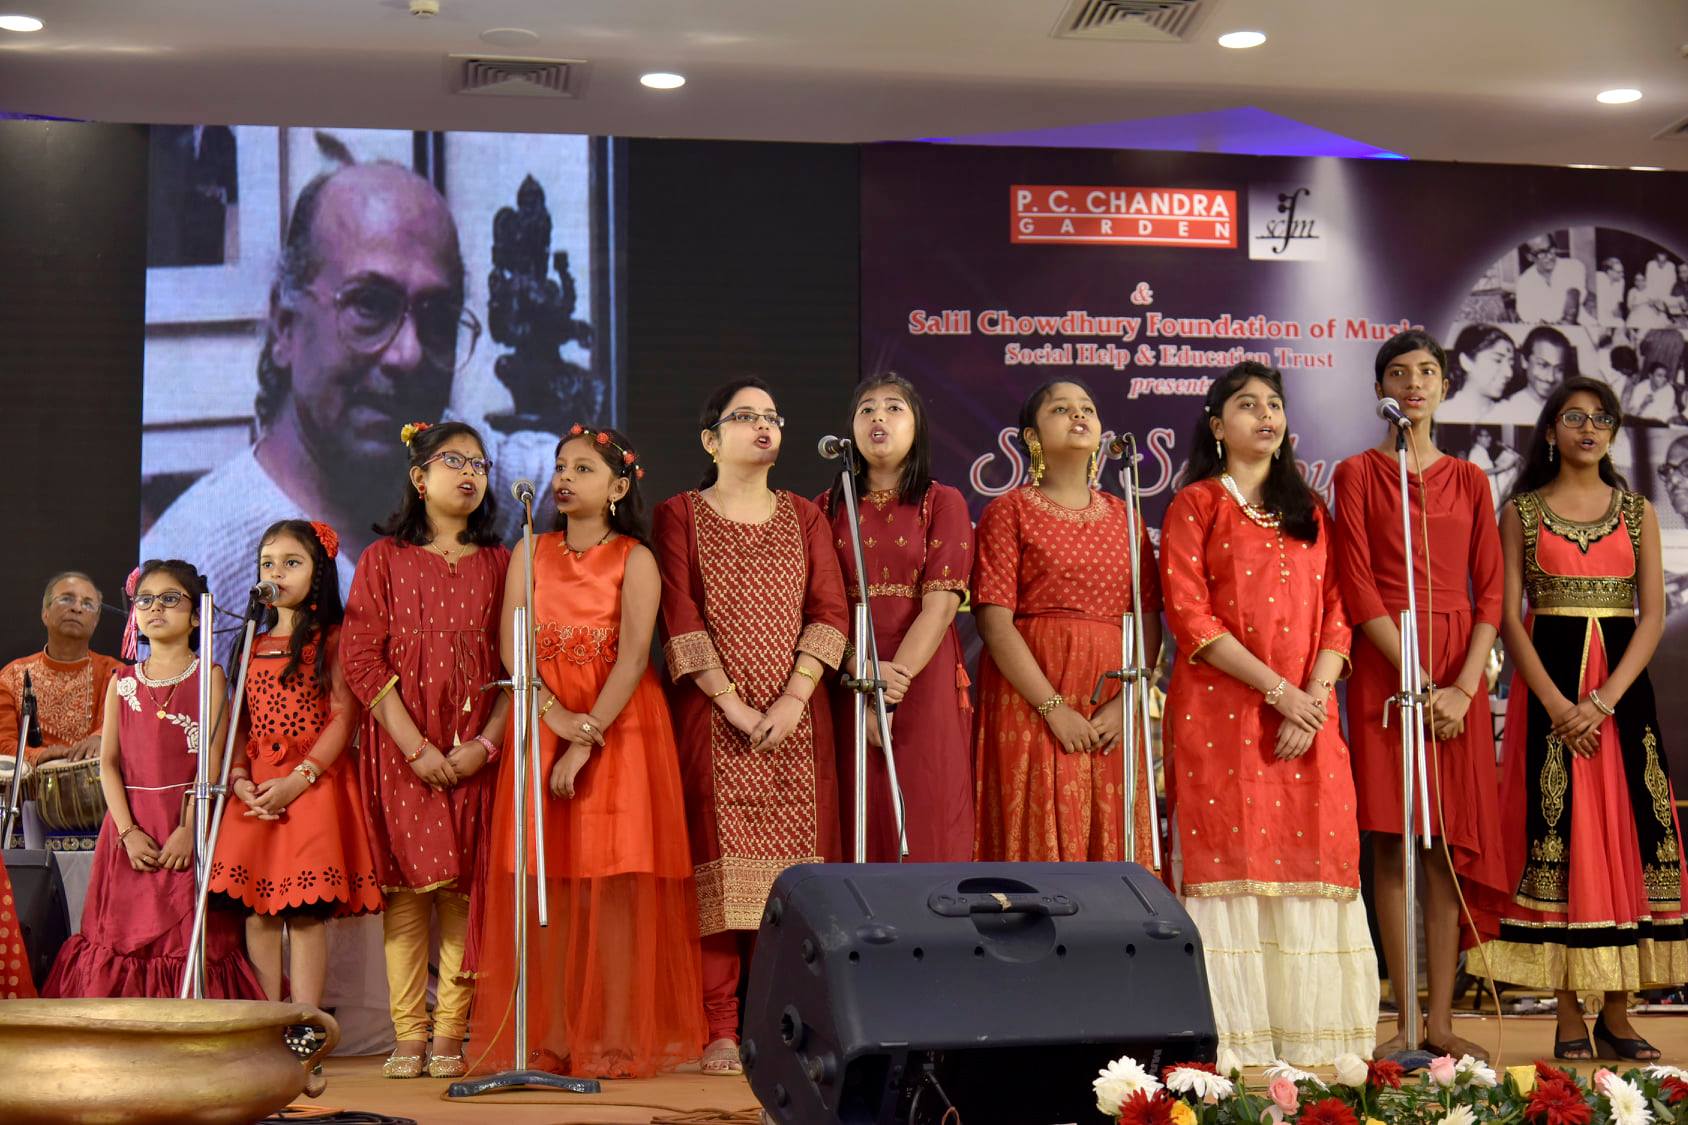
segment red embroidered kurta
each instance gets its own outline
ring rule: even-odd
[[[1088,703],[1100,675],[1122,664],[1122,615],[1132,610],[1125,502],[1097,491],[1083,511],[1063,508],[1032,486],[1000,496],[985,509],[978,526],[973,603],[1007,608],[1038,665],[1069,706],[1087,717],[1096,711]],[[1116,861],[1122,858],[1123,754],[1063,752],[1034,706],[1019,695],[986,651],[980,661],[980,711],[975,744],[977,821],[975,855],[981,861]],[[1152,862],[1147,786],[1153,784],[1145,733],[1138,741],[1142,748],[1135,814],[1137,862]],[[1140,527],[1140,579],[1145,613],[1163,608],[1154,552],[1146,528]],[[1108,699],[1118,694],[1117,680],[1107,688]]]
[[[759,927],[766,896],[779,872],[796,863],[841,860],[835,756],[828,692],[816,689],[801,720],[774,752],[752,751],[747,736],[725,721],[720,710],[685,678],[707,669],[721,667],[747,705],[765,712],[785,689],[799,651],[835,669],[842,658],[848,617],[841,577],[825,517],[807,500],[778,490],[773,515],[762,524],[737,524],[716,513],[697,491],[675,496],[658,507],[654,521],[654,543],[663,582],[662,610],[667,664],[675,683],[674,706],[702,935]]]
[[[482,547],[450,565],[436,552],[384,537],[361,555],[347,602],[340,654],[347,682],[365,708],[372,707],[387,690],[395,691],[418,727],[442,754],[481,731],[496,695],[481,688],[502,676],[497,647],[503,583],[510,552],[502,547]],[[362,733],[363,774],[376,844],[376,862],[383,888],[424,890],[455,884],[458,891],[468,894],[496,770],[487,768],[447,791],[436,790],[418,778],[404,757],[416,747],[399,747],[366,710]]]
[[[1341,735],[1334,692],[1327,702],[1327,722],[1305,755],[1282,761],[1274,753],[1281,718],[1258,691],[1198,658],[1200,650],[1228,633],[1292,685],[1305,686],[1321,649],[1348,657],[1351,636],[1333,567],[1331,522],[1320,509],[1318,542],[1306,542],[1254,523],[1214,478],[1186,486],[1169,505],[1162,532],[1162,564],[1168,621],[1178,649],[1165,707],[1163,728],[1167,783],[1183,865],[1181,892],[1187,895],[1315,895],[1347,901],[1359,892],[1359,844],[1350,756]]]
[[[22,931],[17,915],[12,886],[4,865],[0,862],[0,999],[28,999],[36,996],[28,952],[24,944]]]
[[[971,859],[974,831],[972,768],[970,758],[971,714],[960,640],[953,625],[894,711],[892,736],[898,780],[903,793],[910,862],[965,861]],[[939,590],[964,597],[972,568],[973,529],[963,494],[950,486],[933,483],[919,504],[899,502],[894,489],[862,496],[859,512],[879,659],[891,661],[920,613],[926,595]],[[881,749],[868,747],[868,859],[877,862],[898,860],[895,821]],[[845,849],[851,852],[854,831],[854,735],[852,694],[839,689],[834,698]],[[859,585],[842,501],[831,518],[834,542],[852,609],[857,604]]]
[[[0,757],[11,758],[16,752],[23,673],[28,671],[37,701],[37,716],[44,746],[25,748],[26,761],[35,762],[45,748],[73,744],[102,730],[107,683],[112,675],[126,666],[115,658],[92,652],[82,661],[60,662],[41,651],[13,661],[0,670]]]
[[[1429,466],[1421,484],[1418,474],[1409,474],[1420,646],[1433,683],[1451,685],[1464,664],[1473,628],[1481,622],[1498,628],[1505,577],[1488,475],[1468,461],[1445,455]],[[1468,881],[1467,896],[1482,889],[1483,915],[1498,909],[1508,894],[1501,830],[1494,732],[1486,686],[1472,699],[1461,735],[1440,743],[1427,759],[1433,835],[1446,837],[1459,876]],[[1383,616],[1397,622],[1407,603],[1397,460],[1375,449],[1341,461],[1334,474],[1339,581],[1348,617],[1355,624]],[[1400,725],[1395,716],[1384,727],[1384,703],[1399,690],[1399,671],[1356,627],[1352,675],[1347,688],[1348,734],[1353,754],[1359,829],[1400,835],[1402,824]],[[1414,833],[1423,829],[1415,805]],[[1428,507],[1428,565],[1424,514]]]

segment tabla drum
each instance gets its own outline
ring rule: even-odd
[[[26,781],[30,796],[35,802],[38,815],[47,831],[65,833],[96,833],[106,812],[106,804],[100,781],[100,758],[95,757],[77,761],[55,760],[35,766]]]

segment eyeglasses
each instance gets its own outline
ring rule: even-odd
[[[176,591],[169,591],[159,595],[141,594],[134,597],[133,602],[134,607],[143,612],[149,610],[156,604],[167,610],[173,610],[189,601],[189,595]]]
[[[494,463],[485,457],[471,458],[450,450],[434,454],[421,463],[422,468],[437,461],[444,464],[449,471],[459,472],[466,467],[470,468],[474,475],[483,477],[487,476]]]
[[[723,416],[715,423],[717,427],[725,423],[732,422],[747,424],[754,424],[758,422],[764,422],[777,429],[782,429],[786,421],[784,417],[774,412],[760,413],[748,410],[738,410]]]
[[[1596,430],[1613,430],[1619,421],[1614,415],[1604,412],[1590,413],[1579,410],[1568,410],[1559,415],[1557,420],[1572,429],[1580,428],[1587,422],[1592,422]]]
[[[455,372],[467,365],[483,328],[478,319],[455,295],[430,295],[414,298],[397,286],[377,279],[347,283],[327,298],[308,287],[302,291],[316,301],[331,303],[336,315],[336,324],[340,340],[347,348],[364,355],[381,354],[396,338],[407,315],[411,320],[424,358],[437,369]]]
[[[1688,483],[1688,460],[1679,462],[1666,462],[1660,466],[1659,471],[1660,477],[1667,482],[1673,479],[1680,479]]]
[[[100,602],[90,598],[67,594],[63,594],[53,597],[51,605],[64,609],[79,608],[88,612],[97,611],[100,607]]]

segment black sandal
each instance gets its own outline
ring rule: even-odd
[[[1593,1040],[1602,1049],[1599,1058],[1614,1058],[1627,1061],[1655,1061],[1662,1056],[1657,1048],[1646,1040],[1637,1038],[1618,1038],[1606,1027],[1603,1013],[1596,1018],[1593,1029]],[[1606,1055],[1608,1049],[1612,1054]]]
[[[1554,1040],[1554,1057],[1559,1060],[1576,1061],[1593,1061],[1596,1057],[1593,1045],[1587,1035],[1578,1039],[1566,1040]]]

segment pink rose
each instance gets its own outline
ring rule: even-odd
[[[1608,1081],[1616,1077],[1615,1073],[1608,1068],[1601,1067],[1594,1072],[1592,1084],[1596,1090],[1602,1093],[1606,1093],[1606,1085]]]
[[[1431,1078],[1438,1086],[1447,1087],[1453,1084],[1456,1074],[1456,1061],[1451,1055],[1443,1055],[1432,1060],[1428,1068]]]
[[[1281,1077],[1271,1081],[1269,1088],[1269,1094],[1275,1104],[1284,1114],[1294,1113],[1298,1107],[1298,1091],[1294,1082],[1287,1078]]]

